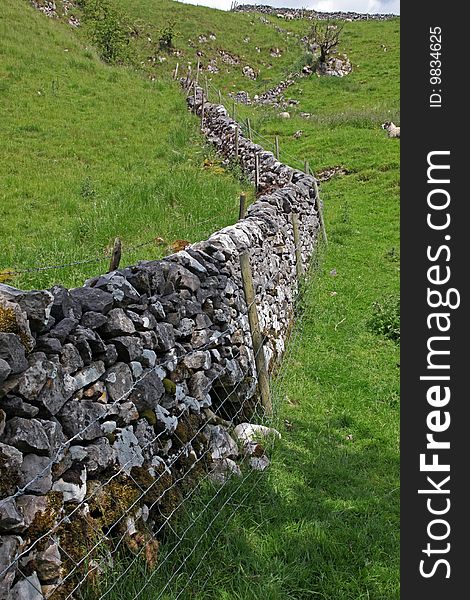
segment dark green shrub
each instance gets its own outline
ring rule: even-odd
[[[389,295],[381,301],[374,302],[373,307],[373,314],[368,322],[368,326],[371,331],[379,335],[382,335],[391,340],[398,342],[400,341],[400,299],[399,295]]]
[[[161,50],[171,50],[174,46],[174,39],[178,35],[175,29],[175,21],[168,21],[167,25],[159,30],[159,45]]]
[[[125,63],[129,56],[130,27],[125,17],[113,3],[111,0],[81,0],[81,5],[83,12],[83,21],[89,30],[91,39],[104,61],[111,63]]]

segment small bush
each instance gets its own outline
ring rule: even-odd
[[[389,295],[383,300],[374,302],[373,307],[373,314],[368,323],[368,327],[372,332],[383,336],[396,342],[400,342],[400,299],[399,295]]]
[[[159,45],[161,50],[166,50],[168,51],[174,48],[174,40],[178,35],[175,29],[175,21],[168,21],[167,25],[159,30]]]
[[[113,3],[111,0],[81,0],[80,6],[82,7],[84,17],[83,18],[84,22],[89,29],[91,38],[99,53],[102,59],[109,63],[123,63],[127,61],[129,57],[130,28],[125,17]]]

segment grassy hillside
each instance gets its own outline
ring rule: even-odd
[[[141,258],[152,258],[168,251],[166,245],[150,244],[133,252],[126,249],[159,237],[169,243],[179,238],[194,241],[236,218],[240,182],[230,174],[220,175],[202,167],[208,152],[198,132],[197,120],[188,114],[183,96],[176,84],[167,79],[148,81],[131,69],[105,65],[68,25],[48,18],[30,7],[26,0],[4,0],[0,17],[0,96],[2,119],[0,130],[0,174],[2,181],[0,196],[0,271],[27,268],[33,265],[52,265],[105,256],[108,247],[118,235],[122,237],[124,248],[123,263],[130,264]],[[9,281],[21,287],[45,287],[58,282],[68,285],[80,285],[86,277],[107,269],[107,258],[99,262],[69,268],[21,275]]]
[[[203,490],[175,522],[177,533],[186,530],[183,538],[168,532],[161,544],[157,571],[149,573],[143,564],[125,574],[121,562],[101,580],[103,594],[113,584],[107,600],[155,599],[238,600],[399,600],[399,345],[378,332],[382,325],[396,324],[399,281],[399,140],[389,138],[379,125],[387,119],[399,124],[399,19],[389,21],[347,22],[339,47],[352,61],[353,73],[341,79],[313,76],[299,80],[285,95],[298,100],[289,120],[280,120],[277,108],[237,106],[237,116],[250,119],[256,140],[268,147],[279,136],[283,161],[298,167],[308,160],[314,172],[339,165],[348,173],[321,184],[329,243],[320,267],[305,284],[295,329],[283,367],[272,385],[282,439],[276,446],[268,474],[251,476],[237,491],[238,480],[216,497],[212,488]],[[210,75],[211,99],[244,89],[252,95],[267,90],[304,62],[304,49],[299,43],[310,23],[247,15],[226,13],[164,0],[115,0],[138,26],[139,34],[133,41],[134,69],[104,66],[86,44],[86,30],[76,32],[33,12],[24,3],[7,0],[0,18],[2,57],[0,86],[7,116],[1,142],[7,153],[1,164],[8,174],[0,202],[1,266],[52,260],[102,251],[118,232],[126,242],[138,243],[154,236],[196,239],[227,222],[227,216],[215,216],[222,209],[235,220],[239,182],[229,172],[221,176],[201,168],[205,151],[195,120],[187,114],[181,94],[169,76],[177,61],[183,67],[198,61],[216,61],[220,73]],[[161,29],[173,19],[180,35],[174,40],[178,56],[155,48]],[[96,265],[65,272],[70,283],[96,271]],[[152,246],[129,254],[130,262],[161,250]],[[261,73],[255,82],[242,75],[246,63]],[[220,51],[239,57],[238,65],[223,63]],[[47,280],[22,278],[20,284],[43,284]],[[208,218],[209,223],[195,228],[193,221]],[[280,59],[270,56],[271,48],[281,49]]]

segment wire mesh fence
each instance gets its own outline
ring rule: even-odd
[[[255,280],[256,298],[246,303],[239,317],[230,319],[226,327],[218,327],[210,341],[196,345],[198,353],[209,351],[221,355],[236,334],[240,334],[248,358],[233,384],[217,378],[217,389],[213,395],[214,405],[186,403],[175,387],[168,393],[176,398],[171,411],[160,409],[157,399],[153,410],[138,415],[145,431],[134,446],[130,442],[119,460],[105,462],[103,468],[92,467],[89,454],[83,457],[93,444],[94,436],[89,433],[98,427],[110,444],[116,445],[115,422],[123,418],[118,411],[154,377],[171,386],[173,382],[164,375],[177,373],[196,349],[179,351],[147,368],[134,378],[132,385],[110,402],[105,401],[97,414],[89,413],[84,424],[59,442],[51,455],[42,456],[38,471],[7,497],[0,500],[0,517],[15,521],[13,506],[19,502],[30,522],[18,521],[10,527],[14,558],[0,561],[0,586],[5,581],[27,600],[118,599],[150,598],[157,600],[183,597],[209,553],[252,490],[263,478],[276,436],[276,417],[268,414],[256,389],[258,382],[257,359],[266,352],[266,343],[256,349],[250,342],[248,313],[253,306],[271,302],[271,292],[279,283],[279,273],[273,270],[268,276]],[[55,481],[67,474],[60,487],[64,503],[58,502],[54,490],[41,495],[39,484],[52,473]],[[283,215],[292,257],[299,257],[303,241],[295,241],[288,215]],[[276,403],[282,395],[282,377],[270,389]],[[296,292],[298,287],[296,263],[295,258],[288,264]],[[198,497],[204,497],[204,506],[194,509]],[[206,392],[214,392],[213,381],[208,383]],[[128,422],[139,425],[135,415]],[[135,585],[136,573],[142,574]],[[57,265],[49,268],[63,268],[67,265]],[[95,474],[87,478],[87,469]]]

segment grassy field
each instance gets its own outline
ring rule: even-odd
[[[151,82],[130,68],[107,66],[100,61],[92,48],[85,45],[66,24],[49,19],[31,8],[26,1],[4,0],[0,17],[0,96],[2,123],[0,127],[0,176],[3,184],[0,193],[0,271],[19,270],[37,265],[54,265],[95,258],[97,262],[65,269],[28,273],[12,278],[9,282],[20,287],[46,287],[54,284],[81,285],[85,278],[107,269],[106,253],[116,236],[121,236],[124,249],[123,264],[132,264],[139,259],[148,259],[168,253],[167,244],[179,239],[194,241],[237,219],[238,192],[249,187],[230,173],[220,175],[204,168],[204,159],[211,154],[199,134],[197,120],[187,112],[184,98],[176,84],[167,76]],[[161,246],[151,243],[135,251],[129,249],[158,237],[166,241]]]
[[[272,451],[272,465],[266,474],[235,480],[215,496],[212,488],[201,490],[175,524],[178,535],[167,533],[161,545],[158,570],[152,575],[142,565],[126,574],[106,597],[110,600],[131,600],[147,584],[139,599],[156,600],[167,584],[161,598],[209,600],[399,600],[399,347],[396,341],[377,334],[376,306],[399,297],[399,140],[389,139],[379,125],[386,119],[399,124],[399,19],[385,22],[346,23],[340,49],[353,61],[353,72],[345,78],[305,78],[287,90],[286,96],[300,100],[288,120],[280,120],[275,109],[237,106],[238,117],[249,120],[266,147],[279,135],[283,161],[298,167],[308,160],[313,171],[341,165],[350,174],[335,177],[321,186],[329,244],[319,268],[306,282],[298,308],[298,321],[283,365],[272,385],[278,409],[275,424],[283,435]],[[286,22],[270,17],[268,26],[255,15],[228,14],[165,0],[116,0],[153,40],[172,17],[180,34],[174,42],[181,55],[160,54],[166,60],[149,65],[147,39],[137,38],[134,50],[145,66],[144,78],[130,68],[104,66],[84,44],[83,31],[77,39],[64,27],[32,12],[20,3],[7,0],[1,19],[10,23],[0,38],[7,49],[0,84],[8,109],[7,128],[3,127],[4,168],[11,170],[0,202],[2,267],[66,258],[71,239],[84,256],[103,249],[117,233],[133,244],[155,235],[200,238],[228,220],[214,216],[221,209],[235,215],[240,182],[228,173],[221,177],[201,167],[206,153],[194,121],[185,111],[183,97],[168,77],[176,62],[197,64],[196,51],[204,52],[203,60],[217,59],[221,72],[210,77],[210,85],[224,94],[244,89],[254,94],[273,86],[304,60],[299,40],[309,26],[303,21]],[[124,562],[102,580],[102,591],[123,573]],[[240,71],[246,63],[261,72],[256,82],[246,79]],[[237,66],[220,63],[220,49],[241,58]],[[69,283],[97,270],[91,266],[69,275]],[[192,227],[192,215],[213,220],[201,228]],[[46,279],[20,278],[19,284],[46,285]],[[387,325],[398,318],[393,310],[380,318]],[[213,33],[217,39],[199,43],[198,36]],[[273,46],[283,51],[279,60],[269,55]],[[276,25],[291,30],[291,36],[276,30]],[[128,259],[148,258],[139,251]],[[312,113],[310,119],[301,118],[300,112]]]

